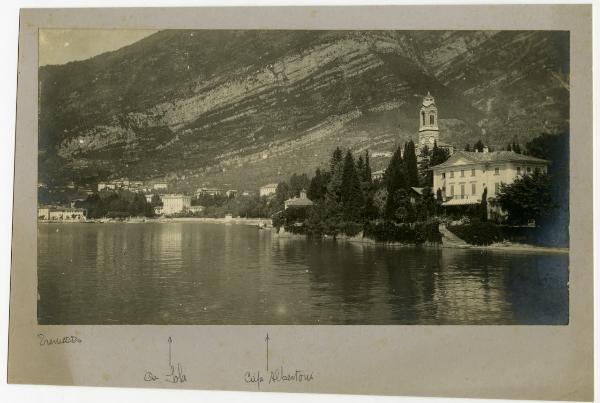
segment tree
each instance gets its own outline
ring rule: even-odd
[[[353,157],[350,151],[347,151],[344,162],[342,178],[341,194],[342,216],[345,221],[352,221],[356,222],[361,220],[364,206],[364,198],[362,193],[361,184],[356,169]]]
[[[271,209],[275,214],[279,211],[284,211],[284,203],[289,197],[290,190],[289,185],[285,182],[279,182],[276,189],[275,195],[271,202]]]
[[[411,140],[405,144],[404,151],[404,166],[405,174],[408,186],[414,187],[419,185],[419,179],[417,165],[417,161],[415,151],[415,143]]]
[[[334,151],[330,160],[330,172],[332,176],[333,174],[335,169],[342,161],[343,155],[341,150],[338,146]]]
[[[393,197],[395,200],[396,209],[393,218],[397,221],[403,223],[413,223],[416,219],[416,212],[415,208],[411,202],[409,192],[405,189],[399,189],[394,193]]]
[[[444,162],[449,158],[449,154],[448,150],[441,148],[440,149],[437,145],[437,141],[435,141],[434,144],[431,154],[430,162],[430,166],[433,166],[438,165]]]
[[[407,181],[406,181],[400,147],[398,147],[391,159],[385,173],[385,179],[387,194],[385,214],[388,219],[394,219],[398,205],[398,200],[395,196],[397,191],[401,189],[406,191],[407,185]]]
[[[294,174],[290,177],[289,184],[289,192],[288,197],[299,197],[301,190],[307,190],[310,184],[310,182],[305,172],[300,175]]]
[[[484,187],[480,204],[480,220],[483,221],[487,221],[487,214],[488,210],[487,201],[487,187]]]
[[[312,201],[316,203],[324,200],[327,190],[327,186],[329,182],[330,178],[330,174],[327,172],[322,172],[318,167],[315,172],[315,176],[311,180],[307,193],[307,197]]]
[[[152,207],[162,206],[163,204],[161,199],[159,195],[155,193],[156,194],[153,194],[151,199],[151,203],[150,203]]]
[[[498,201],[503,210],[507,212],[509,221],[516,224],[526,224],[531,220],[535,220],[536,224],[540,225],[540,220],[551,215],[556,206],[553,202],[552,198],[550,177],[543,173],[535,172],[531,175],[526,175],[517,179],[512,183],[508,185],[502,185],[497,196]]]
[[[372,184],[372,174],[371,170],[370,163],[369,151],[367,149],[365,152],[365,158],[364,169],[362,175],[362,181],[366,183]]]
[[[484,148],[484,145],[481,139],[477,141],[474,146],[474,150],[478,151],[479,152],[483,152]]]
[[[518,142],[514,141],[516,142],[513,142],[512,149],[515,153],[521,154],[521,148]]]

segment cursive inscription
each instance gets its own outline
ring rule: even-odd
[[[168,343],[168,364],[169,372],[162,378],[160,378],[150,371],[146,370],[143,378],[145,382],[150,382],[163,381],[168,382],[174,384],[181,384],[187,382],[187,376],[184,372],[181,364],[178,362],[174,364],[173,359],[172,347],[173,341],[172,336],[167,339]]]
[[[171,370],[169,374],[167,374],[165,379],[167,382],[174,383],[185,383],[187,380],[187,376],[184,374],[181,366],[180,363],[177,363],[177,371],[175,371],[175,366],[171,365]]]
[[[152,373],[153,372],[147,371],[146,372],[144,376],[144,381],[148,382],[157,381],[159,378]]]
[[[260,385],[263,381],[264,383],[264,379],[261,375],[259,370],[255,373],[249,372],[251,371],[246,371],[244,375],[244,381],[247,383],[256,383],[258,389],[260,389]]]
[[[44,334],[40,333],[38,336],[40,346],[46,346],[64,344],[69,344],[82,343],[83,341],[78,337],[73,335],[60,337],[49,337]]]

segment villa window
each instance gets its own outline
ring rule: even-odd
[[[454,195],[454,185],[450,185],[450,196],[453,197]]]
[[[454,171],[450,171],[450,178],[454,178]]]
[[[521,167],[517,167],[517,175],[520,175],[521,173]]]
[[[500,169],[501,168],[497,167],[495,169],[494,175],[499,175],[500,171]]]
[[[441,178],[444,179],[445,179],[445,172],[442,172],[441,174]]]
[[[426,113],[422,112],[422,123],[424,127],[425,124],[425,114]]]
[[[463,184],[460,185],[461,189],[461,198],[464,198],[465,192],[465,185]]]
[[[476,195],[476,183],[472,183],[471,185],[472,195]]]
[[[464,170],[461,170],[461,172],[460,176],[463,177],[464,177]]]
[[[434,125],[435,121],[435,119],[434,115],[430,115],[430,125]]]
[[[472,177],[475,176],[476,172],[476,170],[474,169],[471,170],[471,175]]]

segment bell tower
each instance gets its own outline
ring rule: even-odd
[[[422,106],[420,109],[420,113],[419,117],[420,121],[419,130],[419,147],[421,148],[426,145],[427,145],[430,150],[433,146],[435,141],[439,141],[438,114],[434,99],[428,90],[427,94],[423,99]]]

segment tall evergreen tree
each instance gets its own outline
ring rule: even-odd
[[[361,155],[356,162],[356,170],[358,175],[362,182],[362,180],[364,172],[364,163],[362,155]]]
[[[350,151],[348,150],[345,156],[342,177],[341,198],[342,210],[342,215],[344,220],[357,222],[361,220],[364,206],[364,199],[358,174],[355,166],[354,159]]]
[[[404,164],[405,174],[408,186],[418,186],[419,182],[416,154],[415,151],[415,143],[411,140],[405,144],[404,151]]]
[[[325,205],[326,215],[328,218],[328,227],[333,228],[342,220],[341,203],[342,180],[343,172],[343,162],[340,149],[336,148],[332,155],[330,163],[330,177],[325,196]]]
[[[322,172],[318,167],[315,172],[315,176],[311,179],[309,187],[307,193],[307,197],[312,201],[316,203],[324,200],[327,190],[327,186],[329,182],[330,176],[329,172]]]
[[[477,150],[479,152],[483,152],[484,146],[483,141],[482,143],[481,139],[477,141],[474,146],[474,150]]]
[[[342,162],[343,156],[341,149],[338,146],[334,151],[330,160],[330,173],[333,175],[335,168]]]
[[[480,204],[480,217],[481,221],[487,221],[487,214],[488,210],[487,201],[487,187],[485,187],[483,191],[483,192]]]
[[[515,141],[513,144],[512,149],[515,152],[519,154],[521,154],[521,148],[518,142]]]
[[[405,177],[400,147],[398,147],[391,159],[385,173],[385,181],[387,194],[385,210],[385,214],[388,219],[394,219],[397,208],[399,207],[397,198],[394,196],[399,189],[406,190],[407,186],[407,182]]]
[[[362,178],[363,182],[365,182],[371,184],[372,182],[372,174],[371,170],[370,163],[369,151],[367,149],[365,152],[365,158],[364,169]]]

